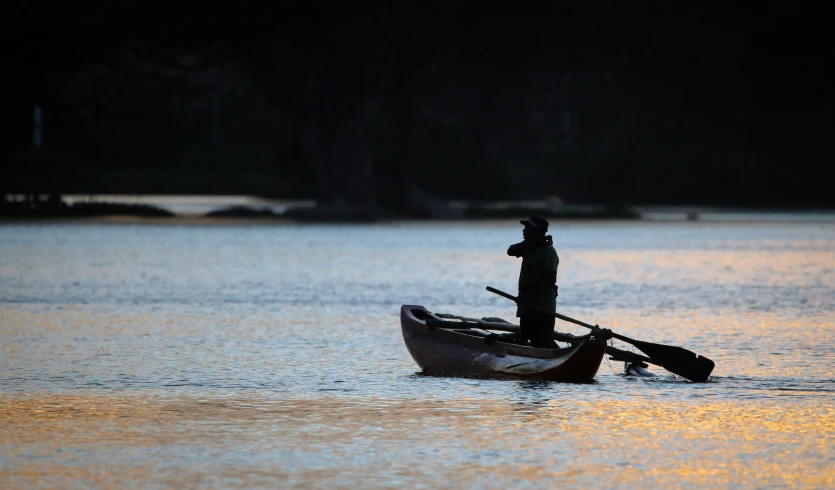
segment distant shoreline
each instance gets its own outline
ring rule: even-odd
[[[298,225],[320,226],[325,225],[338,226],[404,224],[429,224],[458,223],[463,224],[514,223],[515,220],[504,218],[482,219],[428,219],[394,218],[370,222],[356,221],[303,221],[282,217],[260,217],[256,218],[234,217],[177,216],[157,217],[123,215],[111,215],[113,216],[32,218],[23,217],[11,218],[6,217],[0,218],[0,226],[13,225],[95,224],[130,225],[211,226],[245,226],[256,225],[263,226]],[[771,216],[753,217],[746,215],[732,215],[726,216],[710,215],[696,221],[689,221],[683,217],[664,219],[657,218],[632,220],[612,219],[568,219],[552,220],[552,223],[580,223],[584,224],[603,223],[616,223],[695,224],[810,224],[835,225],[835,215],[827,217],[810,217],[798,220],[796,216]]]
[[[54,223],[69,222],[84,223],[212,225],[225,224],[377,224],[411,222],[478,222],[511,221],[533,214],[540,214],[553,221],[564,222],[618,221],[683,222],[810,222],[835,223],[835,210],[771,210],[728,209],[702,206],[633,206],[565,205],[546,200],[475,202],[451,201],[450,205],[456,215],[443,218],[426,218],[392,215],[369,217],[322,216],[305,212],[316,204],[311,200],[272,200],[248,196],[189,196],[159,195],[127,196],[114,195],[90,196],[66,195],[59,201],[30,203],[12,202],[0,203],[0,223]]]

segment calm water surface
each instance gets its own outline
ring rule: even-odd
[[[513,304],[484,290],[486,284],[514,292],[519,262],[504,255],[506,247],[520,238],[519,225],[504,222],[473,224],[408,224],[375,226],[80,224],[1,225],[0,239],[0,488],[100,487],[305,488],[360,487],[456,488],[651,487],[833,488],[835,478],[835,223],[575,223],[555,225],[552,233],[560,256],[560,312],[644,340],[681,345],[712,358],[717,364],[711,383],[693,384],[656,369],[659,379],[623,377],[621,363],[605,362],[591,385],[421,377],[403,344],[398,317],[400,304],[421,304],[436,312],[515,319]],[[558,323],[560,330],[582,334],[582,328]]]

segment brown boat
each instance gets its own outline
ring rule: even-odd
[[[401,308],[401,327],[405,343],[412,357],[425,374],[455,376],[576,382],[589,382],[594,379],[606,350],[606,342],[602,340],[585,340],[567,348],[551,349],[536,348],[501,341],[490,329],[497,323],[469,321],[451,321],[430,312],[422,306],[404,304]],[[511,330],[515,327],[508,323],[508,328],[498,328],[502,330]]]

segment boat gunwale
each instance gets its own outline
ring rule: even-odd
[[[425,320],[421,320],[414,315],[413,310],[423,311],[433,318],[442,321],[450,321],[437,317],[422,305],[401,305],[401,317],[405,314],[410,328],[420,328],[422,334],[434,336],[445,341],[453,341],[459,345],[477,349],[483,352],[500,355],[524,357],[534,359],[551,360],[571,355],[582,347],[583,342],[566,347],[555,349],[549,349],[526,346],[503,342],[499,340],[456,332],[454,328],[434,327],[427,325]],[[407,326],[401,320],[401,327]],[[464,322],[459,322],[464,326]]]

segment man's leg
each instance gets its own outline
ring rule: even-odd
[[[531,346],[535,347],[555,349],[559,348],[553,338],[555,319],[553,316],[543,314],[535,312],[531,312],[520,317],[520,324],[521,336],[530,341]]]
[[[551,349],[555,349],[559,348],[558,344],[555,342],[554,337],[555,322],[556,318],[551,315],[544,315],[542,319],[542,323],[543,327],[541,331],[543,336],[543,342],[547,348]]]
[[[522,315],[519,319],[520,329],[518,338],[520,344],[527,345],[529,341],[533,341],[532,340],[535,335],[534,332],[535,328],[536,320],[530,313]]]

